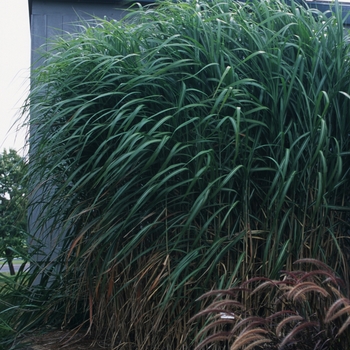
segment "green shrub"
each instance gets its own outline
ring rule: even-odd
[[[349,159],[349,47],[344,36],[340,13],[326,15],[293,3],[289,6],[280,1],[215,1],[182,3],[160,2],[158,6],[140,7],[120,21],[99,20],[97,25],[86,23],[81,25],[79,33],[57,38],[44,55],[44,61],[32,76],[32,89],[28,103],[31,113],[31,166],[29,171],[33,184],[38,184],[45,195],[32,193],[32,207],[39,211],[35,226],[45,246],[50,235],[57,235],[42,263],[33,266],[30,306],[22,313],[17,327],[22,330],[54,320],[63,327],[86,327],[97,335],[103,333],[110,344],[119,344],[126,349],[166,349],[188,348],[201,324],[189,325],[188,321],[202,306],[194,301],[207,290],[227,288],[247,277],[262,276],[277,277],[280,270],[290,268],[292,261],[304,257],[321,259],[336,269],[349,284],[346,260],[346,217]]]

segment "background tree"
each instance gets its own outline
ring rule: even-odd
[[[24,176],[26,172],[26,164],[23,158],[18,155],[15,150],[11,149],[7,151],[6,148],[0,156],[0,256],[5,257],[9,266],[11,275],[15,274],[14,266],[12,261],[14,257],[21,255],[25,246],[25,234],[27,225],[26,218],[27,191]]]

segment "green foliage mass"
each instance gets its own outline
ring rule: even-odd
[[[317,258],[328,263],[349,282],[346,258],[348,244],[346,214],[349,184],[349,140],[350,80],[348,39],[344,34],[340,13],[326,15],[293,3],[289,6],[279,1],[247,1],[216,0],[180,3],[160,2],[158,6],[140,7],[120,21],[99,20],[95,23],[81,24],[79,33],[57,38],[43,55],[44,62],[33,74],[32,90],[29,101],[32,148],[30,174],[33,184],[39,184],[43,195],[33,196],[32,206],[37,212],[36,229],[44,242],[50,234],[55,236],[43,264],[33,265],[32,280],[35,299],[21,316],[18,326],[21,330],[55,320],[62,327],[86,326],[95,334],[103,333],[112,346],[121,343],[125,349],[170,349],[189,348],[201,324],[191,325],[187,322],[202,306],[196,300],[202,293],[213,288],[226,288],[249,277],[264,276],[276,278],[281,269],[290,267],[295,259],[308,257]]]
[[[27,189],[25,177],[27,169],[27,166],[23,158],[18,155],[15,150],[11,149],[7,152],[5,148],[0,156],[0,257],[5,257],[10,262],[12,258],[23,254],[26,245],[27,219],[26,213],[27,205]]]

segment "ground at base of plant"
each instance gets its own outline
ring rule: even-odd
[[[44,332],[35,332],[20,339],[14,349],[27,350],[56,350],[60,349],[69,350],[80,350],[84,349],[95,350],[108,349],[104,346],[102,341],[97,341],[92,338],[88,337],[84,337],[84,333],[79,333],[75,334],[71,331],[61,330],[52,330]]]

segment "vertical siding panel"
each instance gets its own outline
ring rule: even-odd
[[[60,36],[62,35],[63,21],[63,14],[61,13],[55,13],[51,14],[47,14],[47,36],[48,38],[52,38],[56,36]]]
[[[33,68],[35,68],[42,64],[42,59],[40,59],[40,56],[37,51],[40,48],[45,49],[46,51],[47,47],[43,45],[45,45],[47,41],[47,16],[44,14],[38,15],[40,14],[33,14],[31,17],[31,60]]]
[[[64,33],[72,33],[77,31],[77,26],[79,19],[77,15],[73,15],[69,14],[71,15],[63,15],[62,29]]]

